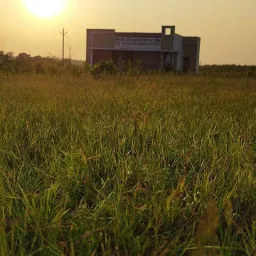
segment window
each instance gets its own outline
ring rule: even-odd
[[[165,28],[165,35],[171,35],[171,28]]]

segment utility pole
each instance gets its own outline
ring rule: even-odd
[[[63,28],[61,33],[60,31],[60,33],[62,36],[62,62],[64,65],[64,39],[66,34],[67,34],[67,30],[65,33],[65,31]]]

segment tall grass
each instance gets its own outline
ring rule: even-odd
[[[86,75],[81,77],[38,75],[19,75],[11,77],[1,77],[0,86],[0,255],[233,255],[254,255],[256,248],[256,180],[255,172],[256,162],[256,80],[250,79],[249,87],[246,78],[232,79],[214,77],[178,76],[163,75],[159,76],[130,76],[102,77],[96,81]]]

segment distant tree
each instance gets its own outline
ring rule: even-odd
[[[5,55],[4,51],[0,51],[0,70],[4,69],[3,68],[3,64]]]
[[[30,55],[26,53],[22,53],[18,54],[17,58],[24,60],[31,58],[30,57]]]
[[[10,59],[14,59],[14,52],[10,51],[11,52],[8,52],[4,55],[6,56]]]
[[[16,58],[18,66],[24,65],[29,63],[30,59],[31,58],[29,54],[23,52],[23,53],[18,54],[18,56]]]
[[[5,53],[2,57],[2,59],[0,56],[1,60],[1,69],[9,73],[15,73],[16,69],[16,64],[14,56],[14,53],[10,51],[10,52]]]
[[[42,57],[39,55],[35,56],[31,58],[37,61],[42,60]]]
[[[2,62],[4,58],[5,54],[4,51],[0,51],[0,62]]]

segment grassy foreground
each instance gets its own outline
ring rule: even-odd
[[[81,77],[37,75],[21,75],[6,77],[1,75],[0,83],[0,255],[256,255],[256,79],[236,78],[236,79],[167,75],[147,77],[104,77],[93,81],[89,76]]]

